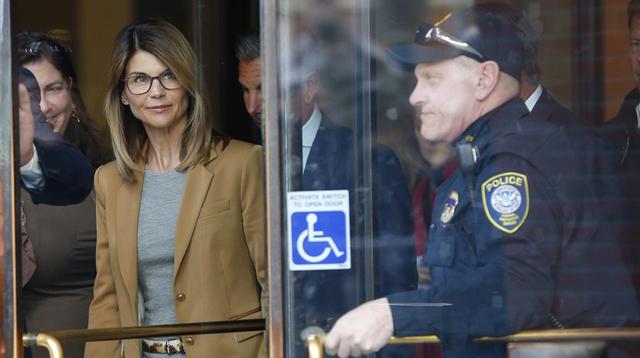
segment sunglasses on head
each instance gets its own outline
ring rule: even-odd
[[[437,43],[443,45],[457,49],[474,55],[481,59],[485,57],[481,52],[474,48],[466,42],[458,39],[438,26],[448,19],[452,15],[450,14],[433,25],[429,24],[421,24],[416,33],[414,42],[423,45],[428,45],[433,43]]]
[[[41,54],[46,51],[47,52],[55,54],[67,54],[71,51],[64,47],[50,41],[43,40],[36,41],[30,42],[28,46],[21,50],[26,54],[30,56],[37,56]]]

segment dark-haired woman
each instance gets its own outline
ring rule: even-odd
[[[95,276],[95,205],[93,195],[89,195],[79,204],[63,206],[36,205],[23,189],[24,210],[27,219],[26,226],[35,253],[36,271],[23,288],[23,312],[29,332],[36,332],[59,329],[86,328],[88,307],[92,297],[92,289]],[[95,168],[109,158],[103,147],[98,144],[99,132],[96,125],[88,116],[81,96],[69,49],[59,40],[42,33],[19,33],[16,39],[19,56],[17,64],[26,68],[34,74],[40,88],[40,109],[54,133],[58,133],[68,142],[78,147]],[[82,357],[84,344],[80,343],[62,345],[66,357]],[[47,350],[37,349],[34,357],[48,357]]]

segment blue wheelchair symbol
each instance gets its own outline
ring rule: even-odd
[[[346,215],[340,211],[328,211],[324,212],[297,212],[293,214],[291,218],[292,226],[292,238],[296,241],[292,243],[293,253],[293,262],[300,265],[309,264],[340,264],[345,263],[347,259],[346,250]]]

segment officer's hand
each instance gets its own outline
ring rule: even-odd
[[[34,119],[32,111],[28,92],[24,84],[20,83],[18,85],[19,99],[19,127],[20,135],[19,139],[20,161],[20,165],[22,166],[28,163],[34,155],[33,151],[34,131]]]
[[[325,347],[328,354],[337,355],[342,358],[352,356],[356,357],[378,351],[387,343],[393,332],[393,321],[391,312],[387,298],[382,298],[368,302],[352,310],[341,317],[332,328],[325,340]]]

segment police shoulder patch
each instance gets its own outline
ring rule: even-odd
[[[482,185],[482,199],[484,211],[489,221],[497,228],[507,233],[514,233],[523,225],[527,217],[529,209],[529,197],[527,177],[522,174],[514,172],[505,172],[492,177],[485,181]]]

